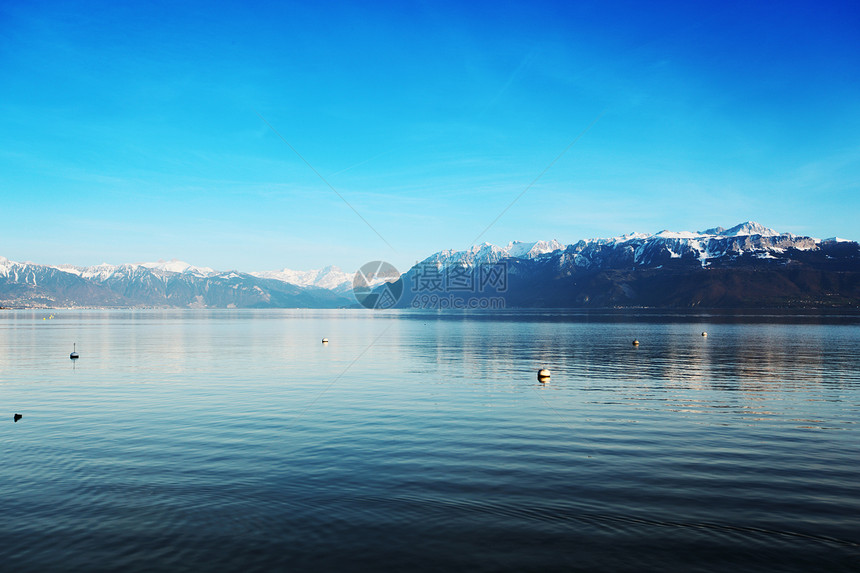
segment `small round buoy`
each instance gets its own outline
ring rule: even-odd
[[[22,418],[22,415],[18,413],[15,413],[13,417],[14,422],[16,422]]]
[[[708,335],[709,334],[705,331],[703,331],[701,335],[704,337],[707,337]]]
[[[322,341],[323,344],[326,344],[330,341],[326,338],[323,338]]]
[[[547,369],[543,368],[538,371],[537,376],[538,380],[542,382],[547,382],[550,378],[550,371]]]
[[[635,339],[632,341],[632,345],[634,346],[638,346],[639,345],[639,341]]]

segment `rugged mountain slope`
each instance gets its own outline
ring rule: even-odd
[[[403,295],[397,306],[422,308],[517,307],[585,307],[640,306],[678,308],[701,307],[820,307],[860,305],[860,247],[857,243],[835,239],[821,240],[774,231],[751,221],[726,229],[719,227],[696,233],[663,231],[651,235],[635,234],[612,238],[584,240],[561,249],[518,256],[499,256],[500,249],[487,244],[462,252],[441,251],[410,269],[403,277]]]
[[[56,268],[28,263],[19,263],[0,257],[0,306],[47,306],[54,307],[77,306],[80,301],[92,301],[87,303],[97,306],[120,306],[126,303],[123,297],[105,286]]]
[[[445,250],[435,253],[421,263],[432,263],[444,267],[454,264],[469,264],[467,265],[494,263],[507,258],[531,259],[566,248],[556,240],[551,241],[526,242],[514,241],[504,247],[500,247],[487,243],[474,246],[464,251]]]

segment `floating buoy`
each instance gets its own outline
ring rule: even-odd
[[[79,354],[76,351],[76,342],[75,345],[73,347],[73,351],[74,352],[70,353],[70,359],[74,360],[79,358]]]
[[[549,381],[550,377],[550,371],[547,369],[540,369],[537,374],[537,377],[540,382],[545,382]]]
[[[326,344],[330,341],[326,338],[323,338],[321,342],[324,344]]]
[[[15,413],[13,417],[14,422],[16,422],[22,418],[22,415],[18,413]]]
[[[634,346],[638,346],[639,345],[639,341],[635,339],[632,341],[632,345]]]
[[[703,331],[701,335],[704,337],[707,337],[708,335],[709,334],[705,331]]]

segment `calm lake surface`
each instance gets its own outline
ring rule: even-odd
[[[747,315],[640,313],[287,311],[4,311],[0,313],[0,522],[0,569],[11,571],[453,571],[860,571],[860,317],[856,315]],[[552,370],[548,385],[535,379],[540,367]],[[81,359],[68,359],[74,342]]]

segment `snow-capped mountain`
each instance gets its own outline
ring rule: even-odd
[[[103,282],[117,276],[151,275],[163,280],[177,274],[185,274],[196,277],[206,277],[218,275],[219,272],[207,267],[197,267],[185,262],[174,259],[170,261],[161,260],[157,262],[114,265],[105,263],[88,267],[78,267],[70,265],[60,265],[53,268],[80,276],[87,279],[93,279],[99,282]]]
[[[218,274],[216,270],[206,267],[196,267],[184,262],[174,259],[167,262],[161,260],[155,263],[141,263],[141,266],[145,267],[153,271],[158,271],[162,273],[186,273],[203,277]]]
[[[320,270],[298,271],[285,268],[277,271],[250,272],[250,274],[259,278],[264,278],[278,280],[283,282],[300,286],[310,286],[322,288],[338,292],[347,292],[351,290],[354,276],[352,273],[347,273],[335,266],[327,266]]]
[[[19,263],[0,257],[0,306],[142,306],[244,308],[285,307],[309,307],[324,308],[348,306],[356,303],[353,297],[311,284],[299,285],[282,280],[233,271],[218,271],[204,267],[197,267],[181,261],[114,265],[104,264],[88,267],[38,265],[34,263]]]
[[[757,235],[766,236],[776,236],[781,234],[778,232],[752,221],[748,221],[726,230],[721,227],[706,230],[700,233],[706,235],[711,234],[728,237]]]
[[[660,231],[652,234],[634,233],[616,237],[583,240],[565,247],[555,242],[523,244],[541,246],[536,249],[518,249],[483,244],[464,251],[443,250],[429,257],[404,274],[404,296],[397,306],[423,308],[426,303],[446,303],[451,308],[466,308],[470,298],[496,297],[509,307],[569,307],[652,306],[660,307],[723,306],[840,306],[860,304],[860,245],[852,241],[822,240],[780,232],[749,221],[727,229],[718,227],[696,232]]]
[[[696,259],[704,268],[727,257],[751,255],[761,258],[777,258],[790,249],[807,251],[817,249],[821,241],[808,237],[802,237],[787,233],[781,233],[754,222],[746,222],[727,229],[718,227],[698,232],[676,232],[665,230],[650,235],[638,233],[607,239],[592,239],[567,246],[558,264],[587,268],[623,265],[644,266],[664,264],[668,260],[681,258]]]
[[[530,259],[565,248],[563,244],[555,240],[549,241],[526,242],[514,241],[504,247],[500,247],[487,243],[474,246],[467,250],[461,251],[456,251],[452,249],[440,251],[426,259],[421,263],[435,263],[441,268],[454,264],[476,265],[481,264],[492,264],[507,258]]]
[[[640,266],[675,258],[690,257],[697,259],[702,266],[708,266],[713,260],[728,256],[737,256],[748,252],[763,258],[773,257],[787,249],[808,250],[816,249],[821,241],[807,237],[801,237],[786,233],[781,233],[754,222],[749,221],[727,229],[718,227],[698,232],[681,232],[665,230],[653,234],[633,233],[616,237],[587,239],[565,247],[556,240],[531,243],[513,242],[504,247],[484,243],[463,251],[446,250],[440,251],[422,261],[422,265],[435,263],[439,269],[455,264],[470,266],[482,264],[493,264],[505,259],[545,259],[549,257],[557,257],[561,266],[571,264],[577,267],[590,268],[621,263]]]
[[[0,306],[76,306],[80,300],[98,300],[100,305],[113,306],[123,305],[122,297],[104,286],[71,273],[52,267],[27,262],[23,263],[8,260],[4,257],[0,257]]]

